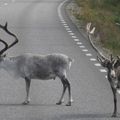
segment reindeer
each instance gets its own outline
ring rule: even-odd
[[[112,54],[110,58],[110,59],[105,58],[102,56],[103,57],[99,57],[97,56],[98,61],[100,62],[103,67],[107,68],[107,78],[110,84],[112,90],[114,101],[114,110],[112,116],[113,117],[117,117],[117,92],[120,93],[120,59],[117,60],[113,59]]]
[[[63,90],[62,95],[60,98],[59,102],[55,104],[59,105],[63,103],[63,100],[66,89],[68,89],[68,95],[69,99],[67,104],[65,105],[67,106],[71,106],[72,99],[71,92],[71,86],[67,78],[66,72],[70,67],[73,60],[67,56],[63,54],[59,54],[55,53],[55,54],[44,55],[40,55],[28,53],[23,54],[18,56],[12,57],[8,57],[3,53],[7,50],[13,46],[17,43],[18,43],[18,39],[16,35],[10,32],[7,27],[7,21],[6,23],[3,27],[3,25],[0,25],[1,30],[2,29],[8,34],[14,37],[15,39],[13,43],[9,45],[4,41],[5,40],[0,39],[0,42],[4,44],[4,48],[0,51],[0,68],[5,70],[9,73],[11,74],[11,73],[19,78],[21,78],[25,79],[26,87],[26,97],[24,102],[22,103],[25,105],[29,104],[30,102],[29,92],[30,90],[31,79],[39,79],[44,80],[55,79],[56,77],[60,78],[61,81],[63,86]]]
[[[107,58],[100,52],[99,51],[93,43],[91,39],[91,35],[95,35],[94,34],[96,28],[95,27],[91,28],[92,23],[91,25],[91,23],[87,23],[86,28],[87,33],[88,37],[89,40],[93,47],[96,51],[97,52],[98,52],[100,56],[101,57],[97,56],[98,61],[100,62],[103,67],[107,68],[107,78],[110,84],[112,90],[114,101],[114,110],[112,116],[113,117],[117,117],[117,92],[120,93],[120,88],[119,90],[120,86],[120,60],[119,56],[117,61],[114,59],[113,58],[112,54],[109,59]]]

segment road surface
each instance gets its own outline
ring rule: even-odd
[[[24,101],[25,95],[25,83],[23,79],[18,79],[13,77],[9,75],[3,70],[0,71],[0,109],[0,120],[102,120],[112,120],[110,117],[113,111],[113,101],[112,92],[110,88],[109,84],[105,76],[106,74],[103,69],[96,60],[96,53],[90,44],[86,37],[79,33],[77,29],[68,17],[65,11],[65,7],[66,3],[62,0],[3,0],[0,4],[0,24],[4,25],[7,20],[8,24],[8,28],[17,35],[19,39],[19,43],[9,50],[7,52],[8,56],[12,56],[19,55],[26,52],[41,54],[60,53],[65,54],[74,59],[71,69],[68,73],[68,78],[71,84],[72,88],[72,94],[74,101],[71,106],[65,106],[68,98],[65,95],[65,103],[60,106],[56,105],[60,97],[62,90],[62,85],[59,79],[47,81],[33,80],[32,81],[30,94],[31,98],[31,103],[26,106],[20,104]],[[1,37],[11,43],[12,39],[2,31],[0,33]],[[118,102],[118,110],[120,113],[120,102]]]

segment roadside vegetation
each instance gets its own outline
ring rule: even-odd
[[[81,21],[81,20],[85,22],[85,23],[89,22],[93,22],[92,23],[95,27],[96,25],[97,31],[95,32],[99,33],[100,37],[100,41],[103,47],[104,47],[111,50],[114,54],[119,54],[120,56],[120,0],[75,0],[78,5],[80,8],[80,12],[78,12],[74,15]]]

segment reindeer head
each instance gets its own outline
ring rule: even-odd
[[[0,25],[1,30],[2,29],[7,33],[15,38],[14,42],[12,42],[9,46],[4,40],[0,39],[0,42],[4,44],[5,47],[1,50],[0,51],[0,60],[1,62],[6,55],[5,56],[4,52],[13,46],[18,42],[18,39],[15,34],[11,33],[7,28],[7,21],[6,24],[4,26]]]
[[[101,57],[97,56],[97,58],[101,65],[109,70],[112,69],[113,69],[113,65],[115,60],[114,60],[112,55],[110,55],[110,59],[106,58],[102,56]]]
[[[116,73],[115,64],[116,62],[112,55],[111,54],[109,59],[102,56],[103,57],[99,57],[97,56],[98,61],[100,62],[102,66],[108,69],[107,76],[108,74],[108,79],[112,87],[116,89],[118,85],[118,81]]]

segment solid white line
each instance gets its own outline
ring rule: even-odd
[[[61,20],[62,22],[63,20],[62,21],[63,17],[61,13],[61,9],[62,5],[66,2],[65,1],[63,2],[59,5],[57,11],[58,9],[58,15]]]

